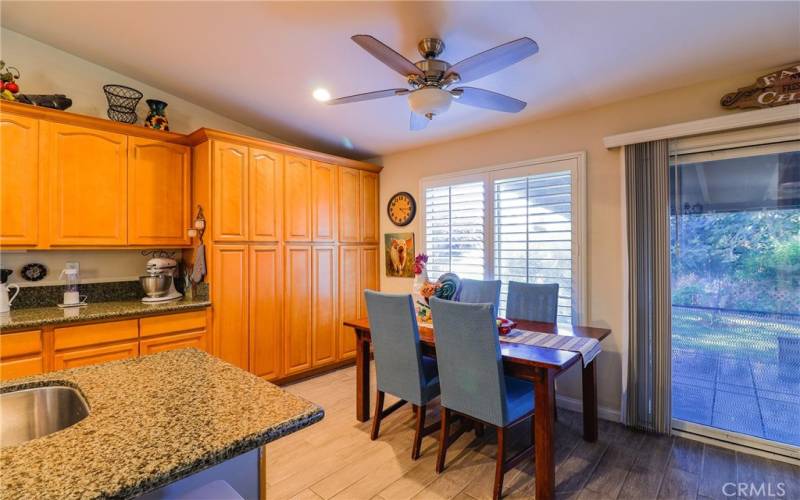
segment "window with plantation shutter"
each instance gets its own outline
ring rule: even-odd
[[[504,313],[508,285],[509,281],[532,283],[559,283],[558,322],[572,323],[572,186],[571,171],[567,171],[498,179],[494,181],[494,278],[502,281],[500,313]]]
[[[499,315],[504,315],[509,281],[559,284],[558,322],[569,324],[581,317],[585,277],[585,254],[582,250],[585,231],[585,157],[582,152],[555,158],[522,162],[511,165],[474,170],[459,175],[422,179],[423,200],[422,215],[425,223],[424,238],[419,250],[428,254],[428,276],[433,281],[445,272],[453,272],[464,278],[501,280],[502,286]]]
[[[427,268],[429,278],[434,281],[444,272],[453,272],[464,278],[484,279],[485,246],[485,225],[484,182],[480,181],[430,187],[425,190],[425,235],[426,251],[429,257]]]

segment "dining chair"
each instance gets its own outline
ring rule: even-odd
[[[533,459],[533,445],[528,447],[506,460],[508,429],[532,416],[534,409],[534,388],[531,382],[505,375],[497,330],[495,306],[491,303],[475,304],[460,303],[431,298],[430,302],[436,338],[436,348],[441,390],[441,433],[435,471],[440,472],[444,469],[447,449],[466,429],[462,422],[457,433],[450,435],[450,425],[453,415],[461,415],[497,429],[497,454],[493,495],[495,499],[501,497],[504,473],[526,458]]]
[[[495,311],[499,310],[499,302],[502,283],[498,280],[484,280],[462,279],[460,293],[458,299],[459,302],[468,303],[490,303],[494,305]]]
[[[506,309],[506,317],[531,321],[552,323],[556,323],[557,319],[558,294],[559,284],[533,284],[514,281],[510,281],[508,285],[508,291]]]
[[[365,297],[367,305],[377,376],[376,406],[371,431],[371,440],[377,440],[379,433],[381,420],[408,402],[412,404],[416,417],[416,427],[411,459],[419,458],[422,437],[437,431],[437,424],[425,428],[425,421],[427,406],[431,400],[439,395],[439,381],[435,359],[421,354],[418,328],[411,295],[389,294],[365,290]],[[401,400],[383,410],[385,393],[393,394]]]

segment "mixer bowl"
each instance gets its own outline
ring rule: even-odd
[[[164,274],[160,274],[156,275],[148,275],[140,276],[139,279],[142,286],[147,297],[155,298],[165,296],[168,292],[172,283],[172,276]]]

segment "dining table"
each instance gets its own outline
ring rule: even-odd
[[[583,438],[591,443],[598,439],[598,414],[596,358],[584,364],[580,353],[571,351],[504,341],[501,334],[500,344],[505,374],[531,381],[534,386],[535,409],[534,416],[535,496],[536,500],[549,500],[555,497],[555,379],[575,364],[581,365],[582,383]],[[344,326],[353,328],[356,336],[356,416],[359,422],[368,421],[370,413],[370,377],[371,339],[369,319],[363,318],[343,321]],[[601,341],[611,334],[611,329],[586,326],[573,326],[508,318],[517,324],[517,329],[542,333],[591,338]],[[423,354],[435,357],[435,332],[432,325],[419,323],[420,342]]]

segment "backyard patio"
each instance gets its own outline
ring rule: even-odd
[[[795,358],[786,358],[779,363],[778,336],[800,336],[800,317],[794,316],[682,307],[673,307],[673,366],[672,371],[673,417],[679,419],[789,444],[800,446],[800,365]]]

